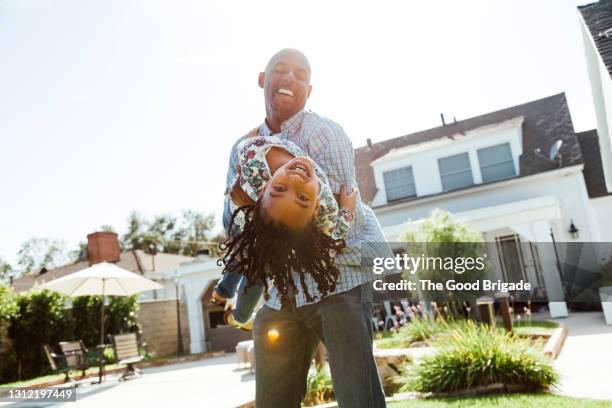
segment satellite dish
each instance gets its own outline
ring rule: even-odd
[[[557,165],[558,168],[562,167],[562,158],[560,153],[560,149],[563,143],[563,141],[559,139],[551,146],[548,157],[542,154],[540,148],[535,148],[534,151],[535,155],[547,161]]]
[[[563,143],[562,140],[557,140],[551,147],[549,153],[549,160],[553,162],[557,160],[560,154],[560,149]]]

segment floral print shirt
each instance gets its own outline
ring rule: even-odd
[[[229,195],[237,183],[250,198],[256,201],[270,179],[272,174],[266,158],[267,152],[273,147],[283,148],[295,157],[308,157],[306,153],[293,142],[281,139],[275,136],[254,136],[244,139],[237,148],[240,171],[229,185],[225,193],[226,197],[233,209],[236,208]],[[353,216],[351,211],[345,208],[340,208],[333,194],[326,175],[317,164],[313,162],[314,173],[320,186],[319,199],[320,203],[316,218],[316,226],[327,235],[335,239],[347,239]],[[242,214],[234,220],[241,230],[244,225],[244,217]]]

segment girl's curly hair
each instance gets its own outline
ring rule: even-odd
[[[324,297],[335,290],[340,271],[334,264],[334,255],[345,247],[345,240],[335,240],[319,230],[313,221],[302,231],[292,231],[287,226],[269,219],[258,201],[254,206],[244,206],[236,209],[232,215],[229,231],[237,229],[235,224],[236,218],[240,213],[244,213],[245,223],[243,230],[220,244],[220,249],[226,252],[224,257],[217,262],[224,265],[225,269],[240,272],[247,280],[247,289],[259,282],[265,286],[264,298],[269,299],[269,288],[268,279],[272,279],[274,285],[278,290],[283,302],[287,299],[289,288],[297,289],[292,272],[296,272],[307,301],[312,302],[318,298],[310,294],[305,280],[306,274],[310,274],[317,285],[318,292]]]

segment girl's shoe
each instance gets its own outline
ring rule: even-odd
[[[241,323],[235,320],[232,313],[233,309],[231,304],[227,303],[224,315],[224,322],[228,325],[246,332],[250,332],[253,330],[254,318],[254,314],[245,323]]]

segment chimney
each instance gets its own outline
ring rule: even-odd
[[[372,142],[370,138],[367,138],[366,142],[369,149],[370,148],[371,150],[372,146]]]
[[[444,115],[443,113],[440,113],[441,120],[442,122],[442,126],[446,126]]]
[[[87,256],[90,266],[102,262],[118,262],[120,259],[120,248],[117,234],[113,232],[95,232],[87,236],[88,241],[87,248]]]

